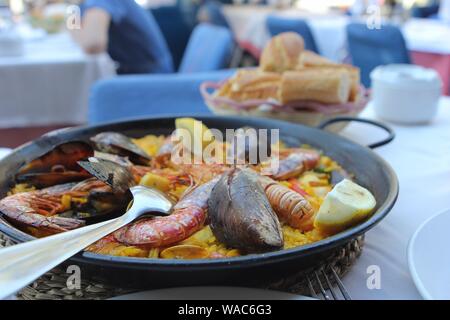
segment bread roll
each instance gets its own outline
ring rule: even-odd
[[[358,100],[360,96],[360,69],[356,67],[350,65],[342,64],[329,64],[325,65],[309,65],[306,69],[314,69],[323,70],[321,69],[342,70],[348,72],[350,77],[351,84],[351,88],[350,92],[349,101],[354,102]],[[298,70],[306,70],[304,68]]]
[[[217,94],[221,96],[227,97],[237,101],[243,101],[251,99],[261,99],[265,100],[270,99],[278,99],[278,92],[280,87],[281,75],[277,73],[263,72],[257,69],[241,69],[221,87]]]
[[[296,69],[301,70],[307,68],[331,68],[347,70],[349,72],[351,81],[351,89],[349,101],[353,102],[357,101],[359,97],[360,87],[360,72],[359,68],[350,65],[344,64],[338,64],[311,51],[305,50],[300,56]]]
[[[296,69],[302,69],[306,67],[321,67],[333,65],[336,65],[336,63],[313,52],[308,50],[305,50],[300,54],[298,62]]]
[[[349,101],[354,102],[356,102],[360,97],[361,82],[360,77],[360,69],[351,65],[341,64],[340,67],[341,68],[345,70],[350,73],[351,87]]]
[[[263,50],[260,61],[260,68],[262,71],[273,72],[283,72],[289,70],[294,70],[297,66],[299,57],[304,49],[304,41],[302,37],[296,33],[292,32],[284,32],[272,38]]]
[[[328,104],[338,104],[348,102],[351,86],[350,73],[343,69],[323,68],[307,68],[302,70],[285,72],[282,77],[280,91],[280,101],[284,104],[297,101],[315,101]]]

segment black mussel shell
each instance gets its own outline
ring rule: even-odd
[[[236,130],[234,135],[232,141],[228,141],[230,144],[230,151],[232,151],[238,164],[243,164],[243,162],[250,164],[254,164],[264,162],[268,160],[270,156],[271,148],[270,137],[265,136],[260,134],[259,130],[251,127],[243,127]]]
[[[104,182],[110,186],[115,193],[124,193],[128,190],[135,185],[134,177],[128,168],[120,165],[112,161],[92,157],[85,161],[79,161],[79,165],[99,180]]]
[[[35,173],[44,173],[51,172],[55,166],[63,167],[66,171],[82,171],[77,162],[80,160],[85,159],[94,155],[94,151],[91,145],[84,142],[75,141],[73,142],[68,142],[57,146],[53,149],[39,157],[33,160],[19,169],[18,174],[19,175]]]
[[[56,185],[85,180],[91,177],[91,176],[88,172],[84,171],[76,172],[78,171],[66,171],[62,172],[35,173],[16,175],[16,183],[25,183],[29,185],[39,188],[44,188]]]
[[[267,198],[264,191],[259,183],[257,174],[248,170],[235,169],[225,173],[213,189],[210,197],[208,201],[208,211],[211,229],[218,240],[230,247],[237,248],[247,253],[271,251],[279,249],[283,247],[283,238],[280,223]]]
[[[78,161],[88,158],[94,154],[93,148],[88,144],[84,142],[75,141],[61,144],[57,146],[48,152],[21,167],[15,177],[17,183],[25,183],[39,188],[43,188],[65,183],[81,181],[91,176],[78,165]]]
[[[99,150],[103,152],[115,154],[121,156],[128,157],[133,163],[146,165],[152,159],[148,154],[134,143],[132,139],[120,133],[114,132],[103,132],[91,138],[91,139],[96,145]]]

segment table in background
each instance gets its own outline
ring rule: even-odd
[[[442,79],[444,88],[444,92],[446,95],[450,95],[450,24],[446,24],[432,19],[412,19],[403,26],[403,32],[407,42],[408,47],[411,51],[412,60],[416,64],[426,67],[435,69],[440,75]]]
[[[262,49],[270,38],[270,34],[266,28],[266,19],[268,15],[274,14],[288,18],[299,18],[306,19],[311,26],[318,48],[322,55],[333,60],[342,60],[345,56],[345,29],[348,17],[336,14],[315,14],[307,11],[296,9],[278,9],[268,6],[259,6],[245,5],[241,6],[231,5],[226,5],[223,7],[224,13],[237,40],[242,47],[246,49],[256,57],[259,57]]]
[[[24,55],[19,57],[0,57],[0,128],[30,126],[38,126],[60,124],[77,124],[86,122],[89,90],[91,84],[99,79],[113,76],[115,72],[114,64],[107,55],[89,56],[83,53],[76,43],[71,39],[69,34],[64,33],[55,35],[46,35],[40,38],[26,40]]]
[[[432,216],[450,207],[450,98],[442,98],[438,116],[431,124],[420,126],[407,126],[390,124],[397,134],[396,139],[390,144],[375,151],[394,167],[400,183],[400,194],[396,204],[388,216],[378,225],[366,234],[366,243],[361,256],[344,280],[345,284],[354,299],[419,299],[420,295],[416,289],[409,273],[407,262],[407,249],[408,241],[420,224]],[[359,124],[351,124],[343,131],[343,135],[353,140],[364,143],[373,142],[375,136],[384,134]],[[381,290],[371,290],[367,288],[366,282],[369,276],[367,272],[368,268],[373,265],[378,266],[381,272]],[[363,113],[362,117],[375,118],[371,107]]]
[[[266,28],[266,19],[269,14],[290,18],[301,18],[306,20],[310,26],[320,54],[334,61],[342,61],[348,56],[346,46],[346,25],[351,21],[351,17],[335,14],[318,15],[304,11],[292,9],[276,9],[271,7],[253,6],[224,6],[224,12],[240,45],[258,58],[262,49],[270,38],[269,34]],[[419,65],[435,69],[441,76],[444,85],[443,93],[450,96],[450,25],[445,23],[429,19],[410,19],[402,28],[408,47],[411,51],[413,62]]]

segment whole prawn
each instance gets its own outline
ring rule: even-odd
[[[65,210],[61,200],[64,194],[69,194],[74,185],[70,183],[40,190],[15,194],[7,197],[0,201],[0,210],[5,216],[13,221],[27,226],[31,226],[52,233],[58,233],[78,228],[84,225],[84,221],[75,219],[58,217],[53,215],[61,213]]]
[[[51,234],[58,233],[78,228],[84,226],[85,222],[79,219],[59,217],[57,215],[68,210],[61,201],[64,195],[79,198],[87,198],[90,192],[100,192],[110,190],[109,186],[96,179],[89,179],[79,183],[71,183],[59,185],[39,190],[14,194],[5,198],[0,201],[0,211],[10,220],[25,226],[30,226],[39,229],[44,234]]]
[[[309,231],[313,229],[313,224],[315,212],[308,200],[298,193],[279,183],[268,177],[261,176],[259,180],[273,209],[281,220],[286,222],[290,226],[303,231]]]
[[[206,220],[207,202],[214,186],[220,178],[216,178],[195,188],[181,199],[175,206],[172,214],[168,216],[142,219],[118,230],[113,234],[116,240],[124,244],[147,248],[153,248],[166,246],[184,240],[202,228]]]

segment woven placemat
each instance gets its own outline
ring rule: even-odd
[[[364,235],[362,235],[344,245],[322,261],[320,261],[312,267],[307,269],[301,270],[288,277],[273,283],[266,287],[266,288],[308,296],[312,295],[309,287],[307,279],[315,272],[321,273],[322,270],[329,275],[332,268],[341,280],[348,272],[361,254],[364,244]],[[315,292],[318,292],[317,283],[313,284]],[[335,285],[335,281],[331,277],[330,281],[332,285]]]
[[[82,300],[105,299],[133,292],[133,290],[119,288],[98,282],[85,280],[81,280],[81,288],[77,290],[68,288],[67,285],[68,274],[63,269],[55,268],[41,277],[33,283],[25,288],[17,294],[17,298],[21,300]],[[310,295],[310,291],[306,280],[306,276],[315,270],[331,268],[332,267],[341,278],[347,273],[356,260],[360,256],[364,242],[364,236],[361,236],[342,247],[312,268],[306,270],[302,270],[288,277],[264,287],[266,288],[305,295]],[[11,240],[0,232],[0,247],[10,246],[14,244]]]

